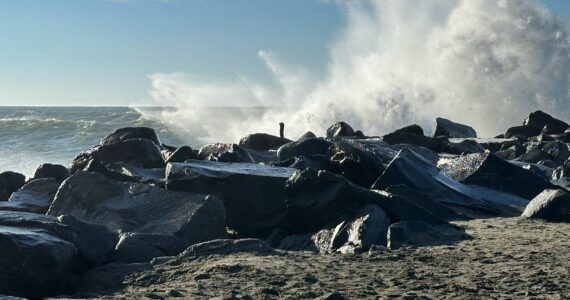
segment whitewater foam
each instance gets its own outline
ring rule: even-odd
[[[436,115],[472,125],[483,136],[493,136],[518,123],[529,112],[541,109],[558,116],[567,116],[570,112],[570,43],[567,25],[534,0],[459,0],[384,0],[380,1],[335,1],[344,12],[346,22],[337,39],[332,45],[327,75],[322,79],[313,78],[304,69],[283,64],[275,53],[264,50],[257,53],[273,74],[276,87],[255,82],[242,76],[232,82],[204,82],[194,75],[174,74],[154,74],[149,77],[152,83],[150,94],[155,104],[173,105],[179,109],[147,117],[181,127],[200,127],[200,138],[207,140],[237,141],[243,135],[253,132],[275,132],[279,121],[286,122],[288,135],[291,139],[309,129],[321,134],[331,124],[342,119],[370,135],[379,135],[411,123],[419,123],[429,132]],[[223,106],[228,104],[242,106],[281,106],[287,109],[268,109],[265,113],[251,117],[242,114],[218,116],[204,113],[202,106]]]

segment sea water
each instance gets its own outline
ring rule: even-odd
[[[152,120],[141,114],[141,109],[122,107],[0,107],[0,172],[9,171],[21,172],[30,178],[38,166],[43,163],[53,163],[67,166],[77,154],[99,143],[101,139],[118,128],[130,126],[147,126],[155,129],[162,143],[172,145],[186,145],[197,147],[199,143],[193,136],[192,128],[168,126],[163,122]],[[170,108],[145,108],[145,113],[159,113]]]

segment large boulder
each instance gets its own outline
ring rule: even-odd
[[[393,249],[397,249],[406,246],[416,247],[442,245],[452,244],[453,243],[470,238],[463,229],[449,224],[435,225],[420,221],[405,221],[392,224],[388,229],[387,244],[388,248]]]
[[[394,133],[403,133],[420,135],[424,135],[424,131],[423,131],[422,127],[416,124],[414,124],[395,130]]]
[[[379,190],[386,190],[391,186],[404,184],[422,193],[430,195],[434,200],[466,215],[476,217],[483,215],[490,216],[504,214],[503,205],[517,205],[526,204],[525,200],[508,194],[470,187],[459,183],[440,172],[438,168],[409,149],[402,149],[374,184],[372,188]]]
[[[63,240],[70,242],[78,248],[83,265],[90,266],[104,264],[118,239],[116,234],[101,226],[94,224],[83,222],[70,216],[59,216],[59,218],[47,215],[24,212],[0,211],[0,227],[12,227],[28,229],[39,229],[47,231],[52,235]]]
[[[59,186],[58,182],[52,178],[44,178],[40,179],[35,179],[30,181],[17,191],[13,193],[7,202],[0,202],[0,210],[5,210],[24,211],[36,213],[45,214],[51,204]]]
[[[353,184],[341,176],[325,171],[316,171],[309,169],[296,172],[287,182],[286,189],[288,214],[281,227],[291,234],[313,233],[332,224],[336,224],[349,212],[357,211],[364,206],[370,204],[379,206],[394,223],[401,220],[423,220],[430,223],[439,224],[445,223],[442,219],[430,213],[418,206],[408,201],[404,198],[381,191],[370,190]]]
[[[383,163],[379,157],[372,153],[358,148],[344,141],[339,141],[329,148],[327,155],[329,157],[328,170],[334,173],[340,174],[352,182],[364,187],[370,187],[374,182],[384,171]]]
[[[248,151],[239,145],[235,144],[214,143],[206,145],[201,148],[198,153],[198,158],[202,160],[207,160],[219,162],[240,162],[253,163],[254,159]]]
[[[293,173],[295,169],[246,163],[224,163],[205,161],[188,161],[184,163],[172,163],[167,166],[166,190],[200,193],[212,193],[219,196],[223,200],[227,210],[226,226],[238,232],[242,237],[264,237],[269,234],[276,224],[281,221],[286,212],[284,188],[287,180]]]
[[[192,159],[196,159],[198,158],[197,154],[191,147],[187,146],[181,146],[169,154],[167,158],[165,160],[166,163],[175,162],[184,162],[185,160]]]
[[[126,141],[130,139],[145,139],[149,140],[153,142],[157,145],[161,145],[159,141],[158,137],[154,129],[146,127],[127,127],[123,128],[119,128],[101,140],[101,145],[108,145],[121,142]]]
[[[541,130],[546,126],[549,134],[560,134],[564,133],[564,131],[570,127],[568,123],[555,118],[548,114],[539,110],[532,113],[524,120],[523,125],[532,127]]]
[[[70,175],[69,171],[66,167],[61,165],[53,164],[46,163],[39,166],[36,170],[34,174],[33,178],[37,179],[40,178],[51,178],[55,179],[59,184],[64,180]]]
[[[254,134],[250,134],[244,137],[240,140],[239,145],[246,148],[255,150],[260,151],[267,151],[271,149],[277,149],[281,146],[287,143],[291,142],[291,140],[284,138],[264,133],[256,133]]]
[[[353,128],[345,122],[341,121],[334,124],[329,127],[326,132],[326,137],[332,139],[340,137],[352,137],[356,134]]]
[[[475,166],[472,173],[460,181],[465,184],[481,186],[513,194],[529,200],[533,198],[544,190],[553,187],[551,183],[543,179],[539,176],[528,170],[519,167],[498,157],[493,154],[484,154],[484,159],[479,166]]]
[[[160,147],[149,139],[131,139],[110,144],[97,146],[89,150],[80,153],[73,161],[70,168],[72,173],[85,168],[89,161],[96,160],[106,165],[121,161],[139,163],[146,168],[153,168],[164,167],[165,163],[162,157]]]
[[[444,136],[450,138],[476,138],[477,136],[476,132],[472,127],[465,125],[453,122],[447,119],[441,118],[436,118],[436,123],[435,130],[433,136],[435,137],[440,136]]]
[[[10,171],[5,171],[7,172],[0,173],[0,201],[5,201],[9,199],[13,192],[14,192],[21,188],[25,183],[26,178],[22,174]]]
[[[377,205],[370,204],[363,207],[354,213],[350,214],[336,225],[326,229],[323,229],[313,234],[301,234],[291,235],[284,238],[277,244],[277,248],[285,250],[306,251],[325,253],[333,252],[352,253],[368,250],[373,245],[386,246],[386,237],[391,221],[385,212]]]
[[[438,153],[443,152],[448,148],[449,141],[445,138],[435,138],[409,133],[403,133],[395,132],[386,135],[382,137],[383,141],[390,145],[403,144],[408,144],[420,146],[429,149]]]
[[[306,138],[301,140],[285,144],[278,149],[277,155],[280,160],[286,160],[296,156],[324,155],[333,144],[332,142],[319,138]]]
[[[570,192],[560,189],[550,189],[544,191],[534,198],[527,206],[522,215],[524,217],[534,219],[540,219],[553,222],[570,222]]]
[[[540,135],[542,131],[542,128],[536,128],[532,126],[522,125],[524,126],[515,126],[510,128],[506,131],[505,136],[506,138],[517,137],[534,137]]]
[[[78,256],[78,250],[74,244],[53,235],[45,229],[33,228],[0,226],[0,248],[3,252],[0,256],[0,293],[31,298],[38,298],[57,295],[70,292],[76,284],[78,277],[74,272],[77,266]]]
[[[80,171],[68,178],[61,186],[47,214],[56,216],[63,215],[71,215],[82,221],[103,225],[112,230],[118,230],[124,232],[150,233],[174,235],[182,239],[188,244],[196,243],[220,237],[225,234],[225,211],[222,201],[215,196],[167,191],[144,184],[119,182],[111,180],[99,173],[93,173]]]

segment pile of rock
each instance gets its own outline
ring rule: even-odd
[[[425,136],[421,126],[411,125],[380,137],[368,137],[344,122],[332,124],[324,138],[308,132],[296,141],[259,132],[246,136],[237,144],[208,144],[199,149],[163,145],[152,128],[121,128],[104,138],[100,144],[79,154],[68,167],[46,164],[39,167],[33,178],[26,180],[22,174],[6,172],[0,174],[0,201],[0,246],[4,254],[0,257],[0,293],[33,298],[77,292],[78,286],[85,287],[87,278],[119,265],[121,270],[132,270],[156,257],[177,255],[193,245],[214,240],[258,239],[275,249],[349,253],[365,251],[374,245],[393,248],[442,244],[468,238],[463,229],[451,224],[453,220],[499,216],[517,216],[526,208],[523,216],[554,221],[569,221],[570,155],[570,126],[540,111],[531,114],[522,125],[508,129],[506,133],[494,139],[478,139],[474,128],[438,117],[434,136]]]

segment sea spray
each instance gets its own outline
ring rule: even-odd
[[[156,104],[173,105],[178,109],[156,116],[174,126],[199,128],[201,141],[236,141],[245,134],[255,132],[277,133],[279,121],[286,122],[286,137],[293,138],[310,129],[320,134],[332,123],[343,120],[370,135],[381,135],[406,124],[419,123],[429,132],[436,115],[472,125],[483,136],[494,136],[510,125],[520,123],[520,117],[540,108],[557,116],[567,116],[570,112],[570,44],[567,25],[534,0],[483,0],[479,1],[413,0],[385,0],[381,1],[336,1],[345,14],[345,25],[331,47],[330,60],[325,78],[315,79],[302,69],[283,64],[274,53],[260,50],[259,55],[274,76],[275,85],[265,85],[240,76],[235,82],[204,82],[195,77],[181,74],[155,74],[150,76],[152,83],[150,94]],[[208,113],[202,106],[279,106],[251,115],[245,113],[220,115]]]

